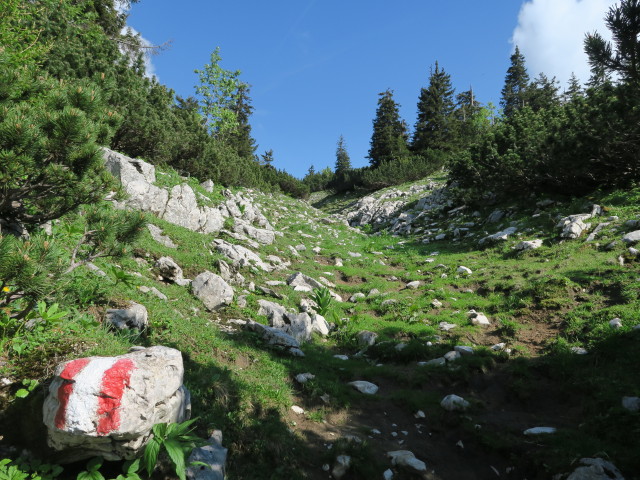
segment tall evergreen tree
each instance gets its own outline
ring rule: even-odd
[[[439,68],[438,62],[435,62],[435,70],[431,69],[428,87],[421,90],[417,107],[418,113],[411,147],[414,153],[421,154],[430,149],[445,150],[451,149],[455,134],[455,125],[453,113],[455,107],[453,98],[454,90],[451,85],[451,77],[444,70]]]
[[[375,168],[380,166],[383,163],[399,159],[408,155],[407,138],[407,131],[406,124],[401,120],[399,112],[399,105],[393,100],[393,91],[389,89],[379,94],[378,106],[375,119],[373,121],[373,130],[368,157],[370,161],[370,165]]]
[[[526,93],[529,82],[529,76],[526,69],[524,56],[520,52],[517,45],[514,52],[510,58],[511,64],[507,71],[504,87],[501,92],[502,98],[500,102],[503,108],[503,113],[506,118],[512,117],[515,111],[525,105],[526,101]]]
[[[559,105],[560,99],[558,94],[559,88],[557,80],[555,78],[549,79],[544,73],[540,73],[528,87],[525,96],[526,104],[531,107],[534,111]]]
[[[456,121],[457,142],[460,147],[465,148],[474,142],[481,130],[480,126],[479,118],[482,114],[483,108],[482,104],[476,100],[472,87],[468,90],[456,95],[456,107],[453,115]]]
[[[578,79],[574,73],[572,73],[567,86],[562,96],[563,103],[567,103],[578,98],[583,96],[583,89]]]
[[[237,97],[235,103],[231,106],[231,110],[235,115],[237,122],[237,126],[228,135],[226,140],[237,152],[239,156],[247,158],[252,158],[257,148],[255,141],[251,135],[251,127],[249,119],[254,109],[249,96],[250,86],[245,83],[241,83],[238,87]]]
[[[335,172],[337,174],[341,174],[346,172],[352,169],[350,158],[347,151],[345,142],[344,137],[340,135],[337,145],[336,155]]]

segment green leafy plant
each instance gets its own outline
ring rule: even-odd
[[[317,307],[317,311],[319,315],[325,316],[329,310],[332,304],[333,300],[331,293],[329,289],[324,287],[314,290],[311,296],[312,300],[316,303]]]
[[[63,470],[61,466],[54,464],[43,463],[36,459],[28,460],[21,458],[16,460],[6,459],[0,460],[0,480],[52,480],[59,476]]]
[[[86,470],[81,472],[77,475],[76,480],[105,480],[105,478],[99,470],[101,468],[103,461],[102,457],[96,457],[88,461],[86,466]]]
[[[24,379],[21,384],[26,388],[22,388],[17,391],[15,395],[18,398],[25,398],[39,385],[39,381],[35,379]]]
[[[116,266],[111,266],[111,272],[115,279],[115,285],[121,283],[129,287],[133,287],[134,279],[135,281],[135,276],[124,271]]]
[[[162,423],[154,425],[152,429],[153,436],[146,446],[144,452],[142,460],[145,469],[150,476],[155,469],[161,450],[165,452],[173,464],[175,472],[181,480],[186,480],[186,465],[185,458],[190,451],[195,447],[202,444],[203,440],[192,434],[193,428],[190,426],[198,419],[196,418],[180,423]]]

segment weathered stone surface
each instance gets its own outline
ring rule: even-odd
[[[232,303],[234,295],[234,291],[232,287],[225,282],[223,278],[209,271],[205,271],[197,276],[192,283],[192,290],[195,296],[200,299],[208,310],[213,311],[224,307]]]
[[[167,296],[161,292],[155,287],[139,286],[139,290],[144,293],[150,293],[163,300],[168,300]]]
[[[612,463],[599,458],[582,458],[579,463],[583,464],[567,477],[567,480],[624,480],[624,478],[618,469]]]
[[[408,282],[405,286],[406,289],[416,289],[420,287],[421,283],[420,281],[416,280],[417,281]]]
[[[472,274],[472,270],[465,266],[459,266],[457,269],[457,273],[465,275],[470,275]]]
[[[133,302],[130,305],[127,309],[108,309],[106,313],[106,319],[108,324],[119,330],[124,330],[129,329],[141,331],[148,327],[148,314],[147,310],[143,305]]]
[[[556,432],[556,428],[552,427],[534,427],[528,429],[524,431],[524,435],[532,435],[551,434]]]
[[[350,467],[351,463],[351,457],[347,455],[339,455],[336,459],[334,466],[331,472],[332,477],[338,480],[344,477]]]
[[[207,445],[196,448],[191,452],[187,462],[187,479],[192,480],[224,480],[225,476],[225,468],[227,453],[227,449],[222,446],[222,432],[219,430],[215,430],[209,440]],[[194,464],[196,462],[204,463],[204,465]]]
[[[416,472],[426,472],[427,470],[426,464],[415,457],[415,455],[410,451],[406,450],[390,451],[386,454],[391,458],[391,463],[395,466],[408,468]]]
[[[622,398],[622,404],[623,408],[633,412],[637,412],[640,411],[640,397],[634,397],[626,396]]]
[[[636,230],[636,231],[631,232],[623,236],[622,241],[628,244],[635,244],[639,242],[640,242],[640,230]]]
[[[366,295],[363,293],[359,292],[354,294],[349,298],[349,302],[353,303],[357,303],[358,301],[366,298]]]
[[[217,263],[219,269],[220,275],[226,282],[241,285],[245,284],[245,277],[233,268],[227,264],[224,260],[219,259]]]
[[[215,185],[213,181],[210,178],[199,185],[206,191],[210,193],[213,192],[213,189]]]
[[[268,344],[284,351],[293,356],[304,356],[304,354],[300,348],[300,343],[295,338],[279,329],[248,320],[245,327],[250,330],[259,333]]]
[[[48,430],[48,442],[51,447],[62,452],[56,460],[60,462],[68,462],[99,456],[108,460],[131,459],[140,454],[150,435],[152,426],[157,423],[182,422],[190,416],[190,395],[183,385],[183,366],[181,352],[161,345],[149,348],[134,347],[136,351],[117,357],[96,357],[82,358],[63,363],[57,367],[43,407],[43,418]]]
[[[485,326],[489,326],[491,324],[489,320],[486,316],[486,315],[480,312],[476,312],[475,310],[469,310],[471,311],[467,312],[468,317],[473,325]]]
[[[517,232],[517,227],[508,227],[508,228],[487,236],[483,238],[479,241],[479,245],[486,245],[497,242],[502,241],[506,241],[510,235],[512,235]]]
[[[273,271],[273,267],[263,262],[257,254],[250,250],[239,245],[234,245],[220,239],[215,239],[213,244],[217,251],[229,258],[235,266],[244,267],[254,266],[268,272]]]
[[[155,266],[163,280],[182,286],[185,286],[191,283],[191,280],[185,279],[183,276],[183,272],[180,266],[170,257],[161,257],[156,261]]]
[[[244,234],[260,243],[265,245],[269,245],[273,243],[275,239],[275,232],[271,230],[257,228],[246,222],[242,220],[236,220],[234,224],[234,231],[237,233]]]
[[[371,346],[375,344],[378,334],[374,332],[364,330],[359,332],[356,336],[357,343],[361,347]]]
[[[325,286],[318,281],[300,272],[298,272],[293,274],[286,280],[287,284],[293,287],[300,286],[308,287],[312,290],[317,288],[318,289],[322,288]]]
[[[536,249],[541,247],[543,243],[543,240],[537,239],[529,241],[523,241],[517,244],[515,248],[515,250],[520,251],[524,251]]]
[[[147,224],[147,227],[153,239],[159,243],[169,248],[177,248],[177,246],[171,239],[171,238],[163,234],[161,229],[155,225],[151,224]]]
[[[443,398],[441,402],[441,406],[446,410],[451,411],[463,411],[467,409],[470,404],[465,400],[461,397],[453,394],[450,394]]]
[[[360,381],[354,381],[347,383],[353,387],[360,392],[365,394],[372,395],[378,392],[379,387],[371,382],[359,380]]]

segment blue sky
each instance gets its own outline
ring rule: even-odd
[[[366,157],[379,93],[390,88],[401,107],[401,116],[411,127],[415,122],[419,88],[427,86],[430,69],[436,61],[450,74],[457,92],[473,87],[478,101],[498,103],[515,41],[525,55],[532,78],[542,70],[549,76],[557,76],[563,87],[572,70],[585,82],[589,72],[580,49],[585,32],[595,30],[606,33],[602,20],[612,0],[371,0],[308,0],[240,1],[188,0],[178,3],[167,0],[141,0],[130,10],[129,25],[154,45],[172,40],[171,48],[151,58],[153,71],[163,83],[182,96],[191,96],[198,81],[194,69],[202,68],[217,45],[221,48],[222,67],[242,71],[241,79],[252,86],[250,94],[255,110],[251,120],[253,135],[259,146],[257,154],[273,148],[276,167],[302,178],[312,164],[316,170],[334,166],[336,141],[343,134],[354,167],[368,165]]]

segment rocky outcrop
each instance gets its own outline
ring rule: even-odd
[[[169,222],[197,232],[206,233],[218,233],[222,228],[226,218],[233,217],[249,226],[254,223],[261,228],[256,231],[249,229],[263,240],[270,239],[271,235],[260,230],[272,231],[273,228],[265,217],[252,202],[241,193],[234,194],[228,190],[224,192],[227,199],[223,204],[213,207],[199,205],[196,194],[188,184],[175,185],[170,190],[154,185],[156,178],[155,166],[138,159],[133,159],[103,147],[103,153],[106,167],[122,185],[129,198],[124,202],[113,202],[119,208],[128,207],[150,212]]]
[[[215,239],[212,245],[220,253],[224,255],[231,260],[234,266],[241,267],[249,267],[253,266],[261,269],[264,271],[269,272],[273,271],[274,267],[262,261],[258,255],[245,247],[239,245],[235,245],[220,239]]]
[[[181,353],[176,349],[160,346],[150,348],[134,347],[135,351],[116,357],[88,357],[65,362],[57,367],[43,407],[43,419],[48,431],[48,445],[61,452],[55,457],[57,462],[69,462],[100,456],[108,460],[132,459],[140,455],[151,434],[151,429],[156,423],[182,422],[190,417],[190,396],[183,384],[183,365]]]

